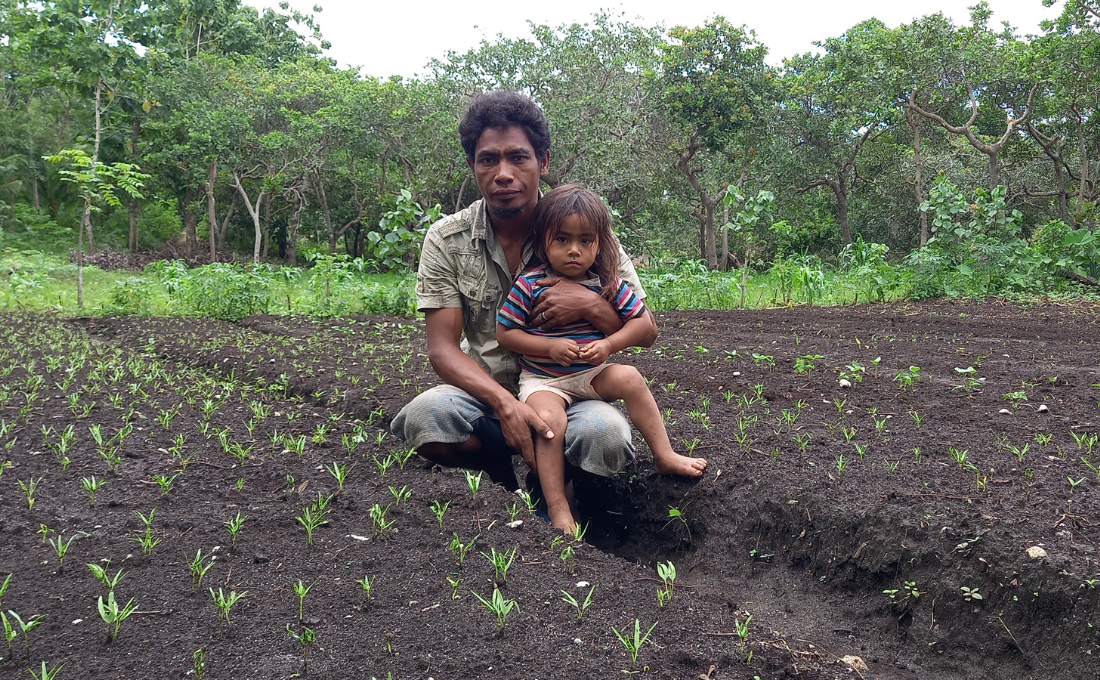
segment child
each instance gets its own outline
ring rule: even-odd
[[[708,461],[674,453],[657,406],[644,378],[635,367],[605,362],[610,355],[639,343],[646,334],[645,305],[618,275],[619,249],[607,208],[596,194],[577,185],[563,185],[542,196],[534,213],[534,255],[541,264],[518,277],[497,317],[498,344],[522,355],[518,398],[530,405],[556,434],[566,431],[566,408],[575,400],[624,400],[630,417],[654,455],[655,468],[659,473],[701,477]],[[553,329],[532,328],[528,318],[544,288],[537,288],[534,283],[547,276],[566,278],[600,292],[619,312],[625,326],[606,337],[585,319]],[[572,531],[576,525],[565,494],[563,436],[551,439],[535,438],[536,466],[551,523],[564,531]]]

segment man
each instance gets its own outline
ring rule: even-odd
[[[532,436],[564,437],[567,462],[599,476],[614,476],[634,456],[630,425],[618,410],[602,401],[581,401],[569,407],[567,432],[552,432],[531,407],[515,399],[519,370],[516,356],[496,343],[496,316],[516,276],[530,265],[532,228],[531,217],[540,196],[539,180],[549,169],[550,128],[545,115],[532,100],[517,93],[500,91],[476,96],[458,125],[461,141],[482,197],[467,208],[432,225],[426,236],[417,276],[417,306],[425,315],[429,360],[444,383],[415,397],[393,420],[391,431],[427,459],[442,465],[485,470],[495,482],[518,489],[510,457],[518,452],[531,470],[536,470]],[[540,285],[550,286],[533,312],[533,325],[550,328],[585,318],[608,336],[623,326],[616,310],[600,295],[572,281],[547,278]],[[641,299],[645,297],[630,259],[621,251],[621,275]],[[658,333],[652,314],[646,313],[653,332],[644,344],[651,345]]]

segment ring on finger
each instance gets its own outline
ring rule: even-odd
[[[547,321],[547,317],[545,312],[541,312],[543,313],[540,313],[540,317],[543,321]]]

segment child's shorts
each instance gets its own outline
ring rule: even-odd
[[[600,365],[564,376],[554,377],[539,376],[526,370],[522,371],[519,380],[519,401],[526,402],[533,393],[543,391],[554,393],[564,399],[568,407],[573,401],[602,400],[600,396],[591,386],[592,380],[612,363],[606,362]]]

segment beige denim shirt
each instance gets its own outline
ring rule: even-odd
[[[416,283],[417,307],[419,311],[444,308],[461,308],[463,312],[463,331],[462,350],[477,361],[497,382],[514,393],[518,390],[519,365],[515,354],[499,346],[496,339],[496,317],[517,275],[527,269],[533,253],[530,242],[524,246],[521,271],[509,272],[505,254],[491,227],[484,200],[477,200],[466,209],[435,222],[428,230],[421,254]],[[630,258],[620,246],[620,275],[641,299],[646,297]]]

